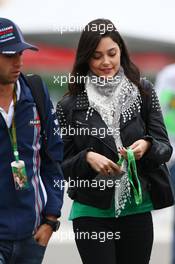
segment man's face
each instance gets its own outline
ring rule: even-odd
[[[6,85],[11,84],[16,82],[19,77],[23,64],[23,56],[21,51],[20,53],[9,55],[0,54],[0,85]]]

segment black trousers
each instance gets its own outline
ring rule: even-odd
[[[81,217],[73,220],[73,227],[75,235],[76,244],[83,264],[94,264],[98,263],[103,264],[148,264],[150,259],[153,241],[153,227],[152,216],[150,212],[146,213],[138,214],[116,218],[105,218],[85,217]]]

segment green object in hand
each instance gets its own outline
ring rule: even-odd
[[[134,195],[134,199],[137,206],[138,205],[142,203],[142,191],[140,181],[138,177],[136,164],[135,157],[133,151],[129,148],[127,148],[127,160],[128,164],[127,168],[129,181],[133,190]],[[124,160],[124,158],[122,155],[117,163],[117,165],[121,166]]]

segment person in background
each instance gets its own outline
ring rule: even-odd
[[[164,116],[164,119],[165,123],[173,149],[175,148],[175,64],[171,64],[166,66],[158,73],[155,84],[155,88],[157,92],[160,102]],[[173,186],[174,192],[175,190],[175,153],[174,150],[171,158],[168,164],[170,170]],[[173,244],[172,251],[173,253],[172,264],[175,264],[175,222],[174,220],[174,225],[173,230],[174,228],[173,237]]]
[[[68,194],[74,200],[69,217],[73,222],[76,243],[83,263],[88,264],[98,263],[103,264],[126,264],[130,263],[139,264],[149,264],[153,241],[153,227],[151,211],[172,205],[174,201],[168,176],[161,178],[160,172],[164,163],[170,159],[172,150],[163,120],[162,114],[156,93],[149,81],[140,78],[139,70],[130,58],[125,44],[119,32],[111,21],[107,19],[98,19],[88,23],[82,32],[79,42],[72,74],[75,81],[70,83],[68,93],[58,102],[56,111],[60,122],[61,132],[64,144],[64,157],[62,165],[64,176],[69,185]],[[70,185],[72,181],[76,182],[74,186]]]
[[[55,113],[45,84],[43,82],[43,91],[45,95],[45,100],[44,105],[46,112],[46,118],[47,122],[44,128],[46,139],[44,140],[41,126],[40,117],[38,113],[36,104],[24,76],[21,72],[23,64],[23,53],[26,49],[39,50],[25,41],[19,28],[15,23],[8,19],[4,18],[0,18],[0,145],[0,245],[0,264],[7,264],[11,263],[22,264],[38,264],[42,263],[46,247],[53,232],[57,230],[60,222],[56,219],[61,216],[61,209],[63,201],[63,190],[54,187],[54,182],[60,182],[63,178],[60,164],[63,154],[63,143],[59,135],[54,133],[54,129],[58,130],[58,124]],[[45,155],[43,150],[46,146],[52,161]]]

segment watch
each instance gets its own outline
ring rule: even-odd
[[[58,220],[53,221],[55,220],[49,220],[51,219],[44,218],[42,222],[42,224],[46,224],[50,226],[51,226],[52,230],[55,232],[59,229],[60,225],[60,221]]]

